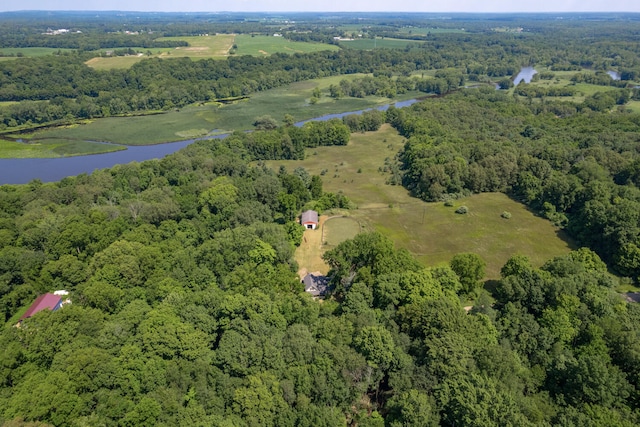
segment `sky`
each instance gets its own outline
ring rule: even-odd
[[[335,12],[346,11],[376,12],[380,11],[415,12],[590,12],[640,12],[640,1],[636,0],[475,0],[436,1],[432,0],[260,0],[185,0],[181,1],[169,0],[104,0],[100,1],[74,0],[21,0],[15,1],[3,0],[0,5],[0,11],[33,10],[105,10],[182,12],[258,11],[271,12],[302,11]]]

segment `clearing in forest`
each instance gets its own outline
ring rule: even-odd
[[[271,161],[267,164],[276,170],[283,164],[290,172],[301,165],[313,175],[322,175],[325,191],[336,192],[341,191],[358,206],[349,214],[367,229],[374,229],[391,238],[397,246],[409,250],[425,264],[430,266],[448,262],[456,253],[475,252],[487,262],[487,279],[499,278],[499,270],[512,255],[521,254],[529,257],[533,265],[539,266],[551,258],[568,252],[573,248],[566,235],[547,220],[537,216],[520,203],[501,193],[489,193],[479,194],[456,201],[454,207],[447,207],[442,203],[427,203],[410,196],[406,188],[386,184],[390,173],[382,171],[386,163],[392,163],[395,155],[403,146],[403,138],[390,126],[384,125],[379,132],[357,133],[352,135],[350,143],[346,146],[319,147],[307,150],[307,158],[299,161]],[[469,213],[465,215],[456,214],[455,209],[462,204],[469,208]],[[511,219],[500,217],[503,211],[511,212]]]

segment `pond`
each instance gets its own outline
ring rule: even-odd
[[[86,173],[90,174],[94,170],[113,167],[118,164],[125,164],[133,161],[140,162],[146,160],[161,158],[177,151],[189,145],[199,139],[192,139],[183,141],[144,146],[128,146],[126,150],[92,155],[56,158],[0,159],[0,184],[23,184],[35,179],[39,179],[43,182],[50,182],[57,181],[65,177]],[[317,118],[296,123],[297,127],[310,120],[328,120],[332,118],[341,118],[350,114],[361,114],[364,110],[345,112],[345,113],[325,115]],[[417,102],[417,98],[392,104],[399,108],[405,107]],[[219,139],[228,136],[224,134],[205,139]],[[392,103],[377,108],[383,111],[389,108]]]
[[[611,70],[606,72],[613,80],[621,80],[621,75],[620,73],[616,71]]]
[[[520,71],[516,76],[514,80],[514,85],[516,85],[517,86],[522,80],[526,83],[530,83],[533,77],[538,72],[533,68],[535,67],[522,67]]]

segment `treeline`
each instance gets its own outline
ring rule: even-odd
[[[305,159],[305,148],[312,148],[320,146],[347,145],[350,137],[350,128],[339,119],[332,119],[325,121],[312,121],[305,123],[300,127],[292,126],[284,126],[276,129],[255,131],[250,133],[242,132],[236,132],[225,139],[231,144],[236,144],[243,147],[253,159],[259,160],[292,159]]]
[[[583,105],[550,102],[525,104],[496,91],[479,89],[452,94],[445,98],[433,99],[403,110],[389,109],[387,118],[408,140],[399,158],[404,172],[403,182],[415,196],[432,201],[456,197],[461,194],[497,191],[511,194],[568,231],[577,242],[594,250],[620,273],[636,278],[640,273],[640,264],[633,260],[635,252],[640,245],[640,193],[635,175],[640,139],[640,115],[623,112],[613,112],[592,108],[590,99],[586,99]],[[603,93],[592,96],[598,100],[608,95]],[[615,104],[613,96],[609,96],[611,106]]]
[[[0,46],[7,48],[18,48],[41,47],[61,49],[75,49],[81,51],[96,51],[101,49],[134,48],[143,48],[147,49],[156,48],[170,48],[189,45],[186,41],[165,40],[156,40],[161,36],[158,34],[132,34],[116,33],[102,34],[82,33],[72,32],[54,35],[42,34],[21,34],[0,32]]]

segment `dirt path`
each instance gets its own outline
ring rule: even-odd
[[[323,226],[328,217],[323,215],[319,217],[319,224],[316,230],[307,229],[304,233],[301,245],[296,249],[295,258],[299,266],[298,274],[302,279],[308,272],[319,272],[327,275],[329,268],[322,259],[323,249],[322,234]]]

